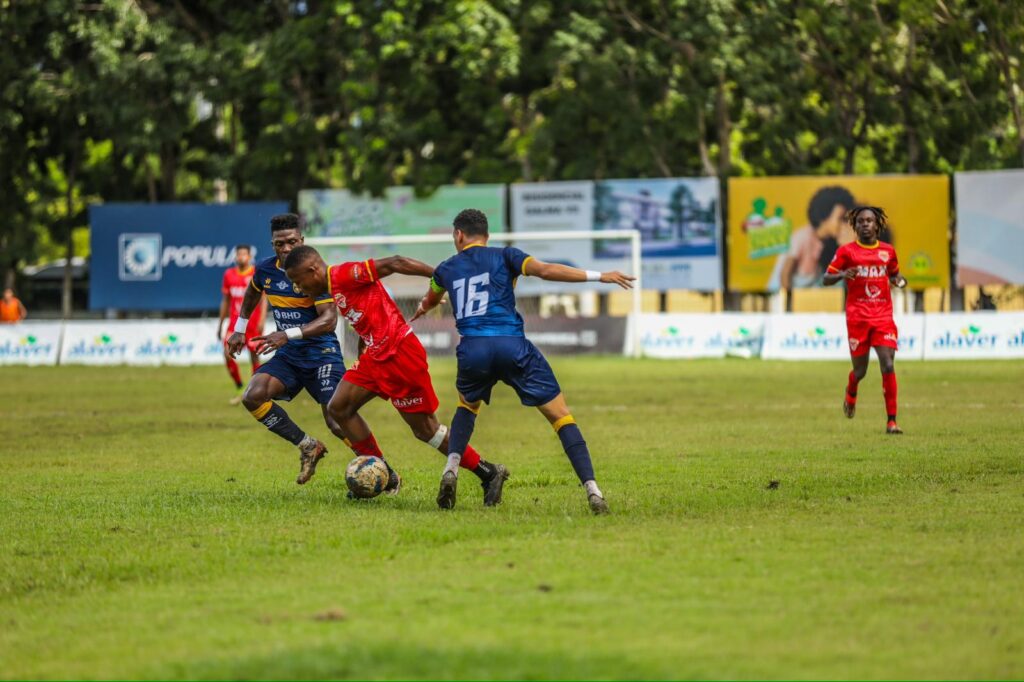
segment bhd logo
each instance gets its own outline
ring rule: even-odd
[[[162,277],[162,236],[157,233],[126,233],[119,236],[119,277],[121,281],[159,281]]]

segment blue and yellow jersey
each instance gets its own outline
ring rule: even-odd
[[[315,305],[324,304],[334,305],[333,299],[327,293],[314,299],[300,292],[287,276],[275,255],[258,263],[250,285],[266,295],[271,314],[279,331],[308,324],[318,317]],[[339,341],[335,332],[318,336],[288,341],[277,353],[293,360],[305,361],[318,366],[327,362],[341,362]]]
[[[517,278],[525,273],[525,265],[532,257],[514,247],[497,248],[480,245],[471,245],[458,254],[446,260],[437,267],[430,286],[435,292],[447,291],[450,297],[459,333],[463,336],[524,336],[522,318],[516,308],[514,289]]]

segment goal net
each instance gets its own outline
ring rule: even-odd
[[[510,232],[490,234],[491,246],[513,246],[540,260],[600,271],[619,270],[637,277],[634,289],[627,292],[616,286],[597,282],[575,283],[550,282],[531,277],[519,277],[516,288],[518,309],[523,316],[527,336],[546,353],[565,354],[596,353],[612,354],[639,353],[640,344],[635,338],[628,344],[626,336],[639,326],[627,324],[629,316],[641,310],[641,261],[640,232],[633,230],[603,230],[597,231]],[[436,265],[455,254],[451,233],[415,235],[333,236],[308,236],[305,243],[318,249],[329,264],[378,258],[398,254]],[[413,325],[419,338],[433,355],[452,355],[458,340],[450,304],[447,300],[439,308]],[[410,318],[429,285],[423,278],[393,275],[382,281],[405,316]],[[346,324],[339,330],[347,357],[355,357],[357,337]]]

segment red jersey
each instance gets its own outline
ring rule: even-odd
[[[365,353],[379,361],[395,355],[401,340],[413,332],[377,276],[373,259],[362,262],[349,262],[328,267],[328,282],[329,292],[342,315],[366,344]]]
[[[900,273],[896,252],[892,245],[880,241],[871,246],[866,246],[857,241],[840,246],[828,268],[829,272],[834,273],[851,268],[856,268],[856,276],[851,280],[845,280],[847,293],[846,300],[846,314],[848,319],[871,321],[892,319],[893,311],[889,278]]]
[[[251,266],[241,272],[234,266],[225,271],[222,282],[222,293],[230,296],[230,325],[233,326],[239,315],[247,288],[250,284],[255,268]]]

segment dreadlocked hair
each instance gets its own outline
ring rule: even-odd
[[[883,231],[888,228],[888,218],[884,210],[879,207],[862,205],[864,206],[856,206],[847,213],[846,219],[850,226],[856,228],[856,220],[860,213],[869,210],[875,214],[876,220],[876,238],[880,238]]]

